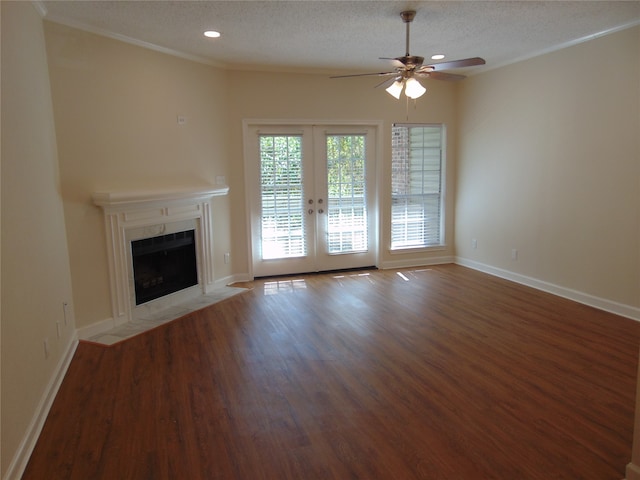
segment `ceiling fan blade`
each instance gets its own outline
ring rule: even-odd
[[[405,59],[402,57],[388,58],[390,57],[379,57],[379,59],[384,60],[386,60],[392,62],[393,66],[397,68],[404,68],[407,64],[401,60]]]
[[[474,57],[465,59],[451,61],[432,64],[427,65],[428,67],[432,67],[433,71],[438,71],[456,68],[468,67],[472,66],[483,65],[486,63],[485,60],[479,57]]]
[[[372,76],[383,76],[392,75],[396,75],[399,73],[394,71],[395,72],[384,72],[372,73],[352,74],[342,75],[332,76],[329,78],[347,78],[351,77]]]
[[[378,88],[384,85],[385,85],[385,89],[387,87],[397,80],[403,78],[401,77],[393,77],[391,78],[387,78],[378,84],[374,86],[374,88]]]
[[[466,78],[466,76],[457,74],[453,74],[441,72],[432,72],[423,74],[428,77],[436,80],[453,81],[458,81],[462,80]]]

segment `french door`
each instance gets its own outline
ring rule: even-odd
[[[377,259],[377,231],[375,193],[375,168],[376,128],[363,126],[294,126],[252,125],[245,129],[247,181],[250,218],[252,267],[254,277],[373,266]]]

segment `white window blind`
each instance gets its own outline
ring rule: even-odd
[[[329,254],[340,254],[367,251],[368,243],[368,228],[366,207],[365,135],[327,135],[327,186],[328,190],[327,219],[327,246]]]
[[[302,180],[302,135],[261,135],[259,138],[260,144],[261,178],[261,227],[262,259],[268,259],[297,257],[306,256],[304,202]]]
[[[392,130],[392,208],[391,231],[391,249],[418,248],[441,245],[443,236],[442,231],[442,197],[443,127],[439,125],[393,125]]]

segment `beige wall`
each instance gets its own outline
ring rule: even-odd
[[[455,176],[455,131],[453,127],[455,119],[455,85],[447,82],[425,81],[428,92],[415,103],[411,103],[408,108],[404,100],[398,101],[381,89],[374,88],[380,81],[380,77],[360,78],[330,79],[328,74],[316,75],[246,72],[233,72],[230,91],[235,107],[229,111],[231,150],[231,156],[234,162],[232,188],[237,191],[244,190],[242,139],[242,119],[263,119],[339,121],[383,121],[382,175],[380,181],[380,217],[382,237],[380,244],[380,266],[408,263],[417,264],[438,257],[453,256],[454,251],[453,238],[454,217],[453,212],[453,188]],[[447,148],[447,195],[445,204],[448,239],[448,246],[443,250],[417,254],[393,254],[389,253],[390,209],[389,201],[390,191],[391,125],[395,122],[407,122],[407,112],[410,122],[443,123],[448,127]],[[239,220],[234,225],[233,239],[244,247],[240,253],[246,260],[247,252],[244,205],[244,198],[237,198],[238,203],[233,206],[233,218]]]
[[[242,119],[335,120],[381,120],[385,122],[385,159],[389,158],[389,132],[392,121],[406,121],[405,103],[394,100],[382,90],[373,88],[379,78],[330,80],[327,75],[307,75],[275,73],[231,72],[177,58],[56,24],[45,22],[59,151],[59,157],[78,327],[87,326],[111,317],[109,287],[102,212],[90,202],[92,192],[107,189],[125,189],[214,183],[217,175],[225,175],[231,191],[228,197],[214,199],[216,279],[248,273],[242,137]],[[455,109],[455,88],[450,84],[435,82],[427,86],[432,90],[409,109],[411,121],[453,124]],[[453,229],[454,131],[450,128],[449,155],[448,224],[452,238]],[[417,261],[418,255],[388,255],[388,238],[383,241],[383,262]],[[451,240],[447,249],[430,255],[453,256],[453,244]],[[389,210],[383,201],[383,229],[388,226]],[[177,126],[177,114],[187,116],[187,126]],[[232,263],[226,266],[222,262],[224,252],[231,252]]]
[[[72,294],[62,201],[60,196],[55,134],[43,31],[40,17],[30,2],[3,2],[1,6],[1,71],[2,103],[1,134],[2,138],[1,203],[1,420],[1,476],[5,478],[13,460],[27,460],[16,455],[33,418],[38,414],[43,399],[66,353],[70,352],[76,334],[71,312],[65,325],[62,304],[67,301],[72,308]],[[49,338],[50,354],[45,359],[44,338]],[[60,322],[60,339],[57,334],[55,322]]]
[[[216,176],[230,176],[227,111],[228,107],[227,74],[212,67],[156,52],[45,21],[45,27],[59,151],[59,158],[78,327],[83,327],[111,317],[110,295],[103,212],[91,202],[93,192],[201,186],[215,184]],[[223,263],[223,253],[231,250],[228,197],[218,197],[213,201],[215,261],[215,278],[224,278],[231,273],[231,266]],[[186,117],[186,125],[177,125],[177,115]]]
[[[636,308],[640,306],[640,28],[636,27],[468,79],[461,86],[459,102],[459,173],[456,190],[456,250],[459,257],[486,265]],[[518,260],[511,260],[511,250],[518,249]],[[477,241],[477,249],[471,248],[474,237]]]

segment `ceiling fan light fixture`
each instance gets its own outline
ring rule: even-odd
[[[399,81],[397,80],[387,88],[386,89],[387,92],[391,95],[397,99],[399,99],[403,88],[403,84]]]
[[[410,54],[410,25],[414,19],[416,12],[411,9],[400,13],[402,19],[406,26],[406,46],[405,55],[393,58],[381,57],[381,59],[394,61],[394,67],[393,71],[364,73],[333,76],[329,78],[361,77],[368,76],[386,77],[374,87],[376,88],[394,82],[384,90],[395,98],[399,100],[403,90],[406,97],[416,100],[426,93],[426,88],[414,77],[423,78],[428,77],[435,80],[441,80],[456,81],[464,79],[464,75],[445,73],[444,70],[482,65],[486,63],[483,58],[475,57],[429,64],[424,64],[425,57]],[[445,58],[445,54],[435,54],[430,58],[437,61]]]
[[[422,96],[426,92],[426,88],[421,85],[419,81],[414,78],[410,78],[406,80],[405,93],[406,96],[412,99],[416,99]]]

